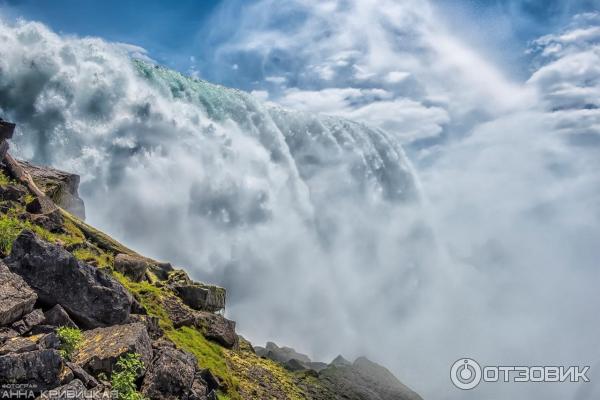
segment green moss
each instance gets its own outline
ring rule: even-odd
[[[76,258],[80,260],[88,263],[92,263],[96,264],[100,268],[110,268],[113,264],[113,257],[110,253],[103,252],[94,248],[86,247],[81,247],[72,251],[72,253]]]
[[[0,170],[0,186],[5,186],[12,182],[11,181],[7,174],[3,171]]]
[[[219,398],[237,400],[242,398],[237,391],[239,384],[237,378],[232,375],[223,353],[224,349],[220,346],[207,340],[203,335],[194,328],[187,327],[183,327],[176,330],[167,331],[165,335],[179,347],[195,355],[201,368],[209,368],[211,372],[225,382],[228,388],[227,396]]]
[[[15,240],[21,232],[24,229],[28,227],[27,223],[15,217],[10,216],[6,214],[2,214],[0,217],[0,251],[5,255],[10,253],[13,244]]]

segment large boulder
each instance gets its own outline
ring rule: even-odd
[[[49,167],[36,166],[24,161],[18,161],[19,165],[25,169],[31,176],[36,185],[59,206],[80,218],[85,220],[85,208],[83,200],[78,196],[78,189],[80,178],[78,175],[62,171]]]
[[[26,283],[21,277],[10,272],[6,265],[0,261],[0,326],[8,325],[32,311],[34,305],[37,299],[37,295]]]
[[[139,282],[143,280],[145,276],[146,272],[151,266],[148,260],[143,258],[125,254],[118,254],[114,260],[114,269],[119,272],[126,276],[135,282]]]
[[[225,309],[226,296],[226,292],[224,288],[213,285],[208,285],[203,283],[192,281],[183,270],[175,270],[169,274],[168,285],[182,300],[188,306],[196,310],[215,312]]]
[[[64,368],[62,359],[57,350],[49,349],[19,353],[11,353],[6,355],[0,356],[0,383],[6,382],[30,385],[37,394],[38,392],[56,387],[61,384],[61,374]]]
[[[21,335],[22,335],[30,331],[34,327],[43,324],[45,320],[44,314],[41,309],[37,309],[25,315],[21,320],[16,322],[10,327]]]
[[[191,354],[169,347],[164,347],[159,350],[157,355],[148,369],[145,376],[141,390],[142,394],[150,399],[163,400],[177,400],[186,398],[192,389],[194,381],[197,361]]]
[[[98,328],[84,332],[84,338],[81,344],[73,358],[73,362],[93,374],[103,372],[110,374],[113,370],[118,359],[122,356],[128,353],[137,353],[146,367],[151,363],[153,353],[151,342],[144,323],[133,323],[124,325],[117,325],[105,328]]]
[[[72,320],[64,309],[60,304],[56,304],[56,305],[44,313],[45,319],[45,324],[58,327],[64,327],[77,328],[77,326]]]
[[[227,348],[234,348],[238,343],[238,337],[235,331],[236,322],[227,319],[220,315],[202,311],[195,311],[195,325],[202,330],[205,337],[218,343]]]
[[[58,303],[65,309],[78,325],[84,328],[91,328],[122,323],[128,319],[132,302],[132,298],[128,291],[117,281],[102,271],[77,260],[74,256],[61,247],[44,241],[39,238],[32,232],[25,230],[15,241],[10,255],[5,261],[12,272],[20,275],[37,294],[40,301],[47,306],[53,306]]]

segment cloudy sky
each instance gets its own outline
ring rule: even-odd
[[[20,125],[14,146],[19,156],[79,172],[90,221],[144,253],[185,266],[195,277],[225,284],[230,291],[228,312],[244,335],[259,343],[269,339],[297,347],[324,361],[342,352],[350,358],[363,354],[390,367],[401,379],[428,398],[591,398],[599,386],[489,385],[470,396],[452,388],[446,376],[453,360],[466,356],[499,365],[594,364],[600,361],[600,325],[597,320],[600,250],[600,18],[598,1],[350,0],[293,0],[150,2],[104,1],[62,1],[5,1],[0,3],[0,109]],[[131,65],[130,55],[174,68],[187,75],[247,91],[252,96],[190,81],[168,71]]]

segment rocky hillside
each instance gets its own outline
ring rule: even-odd
[[[0,177],[0,307],[0,398],[67,398],[68,389],[84,399],[86,393],[93,392],[93,398],[110,398],[111,393],[121,399],[348,399],[364,400],[421,399],[418,395],[402,384],[386,369],[363,358],[351,363],[339,357],[330,364],[314,362],[296,351],[269,343],[266,348],[254,347],[235,332],[235,322],[223,317],[227,292],[224,288],[193,281],[184,270],[142,256],[85,223],[83,203],[77,194],[78,176],[13,160],[3,147]]]

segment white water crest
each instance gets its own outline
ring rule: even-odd
[[[483,77],[471,78],[468,63],[450,63],[428,72],[416,53],[403,67],[425,71],[408,86],[418,88],[414,98],[379,98],[396,109],[411,108],[408,134],[379,128],[402,129],[391,114],[377,127],[339,117],[319,115],[308,107],[295,112],[259,101],[250,94],[196,80],[153,64],[141,49],[96,39],[59,36],[38,23],[0,24],[0,115],[19,124],[13,148],[20,157],[82,174],[81,190],[90,222],[142,253],[184,267],[194,278],[224,285],[228,290],[228,316],[237,321],[239,332],[258,344],[270,339],[326,361],[341,352],[348,358],[364,355],[391,368],[403,382],[428,398],[463,398],[466,394],[452,387],[447,375],[454,360],[467,355],[489,365],[586,364],[598,360],[597,290],[600,229],[599,129],[597,16],[589,15],[575,19],[573,27],[535,42],[536,70],[526,83],[505,85],[486,64]],[[280,103],[291,107],[323,93],[359,106],[338,114],[359,118],[381,108],[364,106],[368,97],[380,91],[319,88],[285,91]],[[497,385],[479,387],[474,396],[493,398],[570,398],[579,390],[575,385]],[[400,144],[418,137],[434,137],[448,127],[459,139],[419,152],[416,173]],[[377,86],[379,73],[394,84],[394,96],[406,93],[405,75],[377,64],[368,81]],[[418,31],[436,31],[429,8]],[[312,57],[310,62],[321,75],[324,69],[342,65],[329,59],[322,69]],[[458,69],[461,77],[446,86],[443,77]],[[442,58],[447,48],[441,46],[433,54]],[[369,43],[387,43],[386,34]],[[344,44],[355,42],[343,31]],[[481,78],[493,81],[488,87],[481,84]],[[401,6],[389,8],[403,16]],[[408,25],[414,18],[399,18]]]

